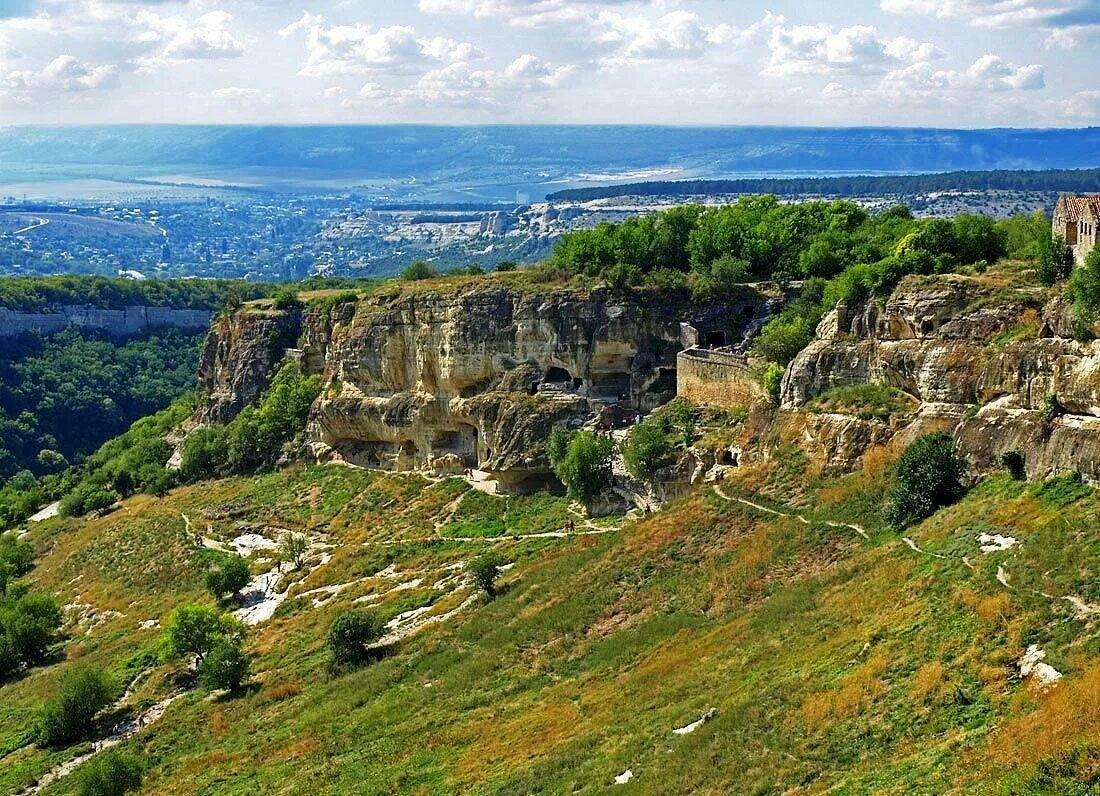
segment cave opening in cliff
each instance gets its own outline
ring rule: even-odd
[[[722,347],[726,345],[726,335],[725,331],[720,330],[708,331],[706,337],[706,342],[708,347]]]
[[[566,369],[554,366],[549,368],[544,379],[545,383],[564,384],[573,384],[573,378],[571,373]]]

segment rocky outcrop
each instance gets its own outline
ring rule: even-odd
[[[943,275],[906,278],[884,302],[870,300],[857,307],[839,306],[820,323],[816,339],[789,365],[781,389],[781,403],[785,412],[804,416],[816,397],[832,389],[872,382],[897,388],[921,401],[921,410],[911,419],[850,423],[832,417],[823,428],[821,415],[802,420],[804,443],[832,469],[854,469],[868,447],[888,441],[900,433],[910,437],[934,427],[953,431],[975,477],[1002,468],[1001,455],[1010,451],[1022,454],[1028,476],[1038,478],[1075,470],[1100,481],[1100,455],[1094,453],[1100,422],[1100,342],[1072,340],[1072,315],[1064,300],[1040,288],[1016,284],[1004,278]]]
[[[116,309],[110,309],[81,305],[62,305],[48,312],[29,312],[0,308],[0,338],[14,337],[29,332],[48,334],[72,327],[104,331],[116,337],[127,337],[153,328],[172,327],[190,330],[202,330],[210,325],[214,312],[207,310],[178,309],[169,307],[135,306]]]
[[[769,299],[751,288],[738,302],[700,307],[668,295],[623,295],[604,289],[521,288],[482,278],[449,292],[420,286],[393,286],[368,297],[327,306],[317,302],[299,316],[278,312],[267,302],[255,302],[213,324],[202,360],[200,382],[207,396],[202,420],[225,422],[258,396],[288,347],[309,373],[322,374],[325,386],[308,422],[308,444],[317,458],[338,458],[362,465],[447,472],[468,467],[489,471],[508,485],[545,475],[544,442],[554,425],[577,426],[652,409],[674,397],[681,322],[691,322],[703,331],[736,339]]]
[[[199,421],[224,423],[236,416],[243,408],[257,399],[269,382],[277,364],[298,338],[300,322],[298,314],[278,311],[268,302],[257,302],[235,313],[219,315],[214,321],[207,336],[199,364],[199,383],[204,390],[206,399],[200,411]]]

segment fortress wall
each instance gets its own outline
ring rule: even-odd
[[[697,404],[722,408],[747,408],[771,401],[763,387],[750,371],[747,361],[742,357],[732,353],[693,348],[679,353],[677,357],[677,395]]]

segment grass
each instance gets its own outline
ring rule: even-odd
[[[211,512],[214,534],[228,538],[240,521],[323,533],[339,544],[331,562],[295,589],[366,579],[315,609],[302,599],[248,636],[259,688],[229,701],[183,697],[162,721],[125,745],[151,763],[144,792],[172,794],[333,793],[491,794],[602,792],[628,767],[636,776],[622,793],[1093,793],[1100,728],[1098,628],[1074,617],[1064,596],[1096,600],[1100,499],[1088,486],[1063,480],[1036,487],[997,476],[908,532],[920,547],[945,557],[916,554],[874,524],[891,453],[870,455],[863,473],[836,479],[819,478],[796,448],[783,448],[765,466],[742,468],[722,489],[810,519],[774,518],[700,488],[607,536],[560,540],[503,541],[494,545],[515,566],[501,578],[501,594],[415,636],[369,667],[332,675],[325,664],[324,634],[332,617],[358,597],[381,592],[372,576],[392,564],[398,571],[427,570],[462,561],[487,542],[443,543],[426,540],[462,528],[502,528],[509,534],[552,529],[568,515],[565,499],[541,494],[506,499],[471,491],[459,478],[440,482],[333,467],[308,467],[187,487],[161,499],[142,499],[99,521],[56,520],[31,532],[43,561],[31,577],[41,588],[126,613],[85,636],[74,632],[59,662],[4,685],[0,702],[0,790],[13,791],[78,749],[47,752],[24,745],[26,721],[66,669],[79,661],[103,665],[122,676],[152,662],[157,633],[135,630],[138,619],[162,615],[179,600],[201,599],[200,562],[176,542],[185,512],[195,521],[205,507],[233,503],[232,517]],[[386,598],[379,607],[386,617],[424,605],[443,611],[457,601],[429,580]],[[1020,679],[1015,664],[1028,644],[1040,645],[1065,678],[1045,692]],[[975,537],[986,530],[1021,540],[1010,552],[981,555]],[[154,699],[170,690],[169,668],[156,663],[137,698]],[[672,734],[713,707],[716,717],[688,736]],[[826,519],[865,524],[872,540],[821,522]],[[1012,591],[996,583],[998,565],[1012,573]],[[74,782],[63,779],[45,793],[73,793]]]
[[[853,415],[865,420],[879,419],[884,420],[897,415],[914,413],[919,403],[911,396],[895,388],[879,384],[868,383],[859,385],[833,388],[815,398],[809,405],[809,411],[817,413],[839,413]]]

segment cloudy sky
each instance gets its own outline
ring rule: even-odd
[[[201,122],[264,122],[601,123],[1006,126],[1087,126],[1100,122],[1100,0],[852,0],[752,2],[745,0],[346,0],[0,0],[0,123]]]

